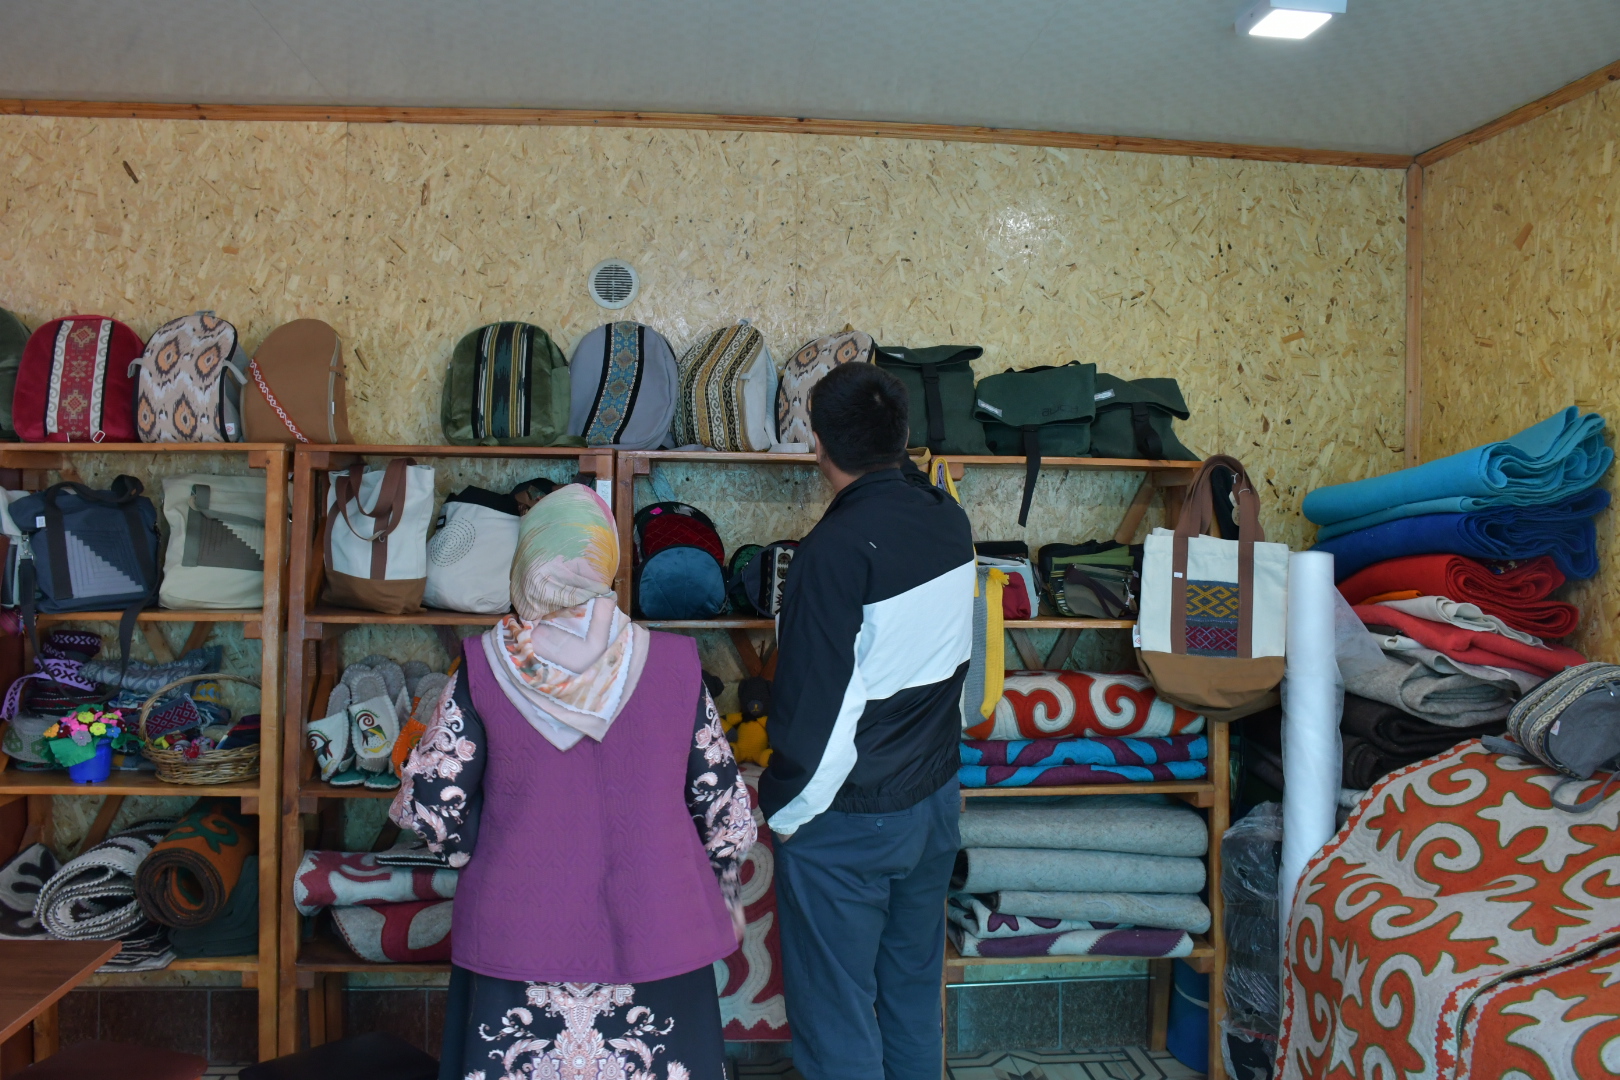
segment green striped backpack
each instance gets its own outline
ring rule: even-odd
[[[441,423],[445,439],[450,445],[526,446],[579,445],[579,440],[567,437],[570,399],[570,373],[564,356],[545,330],[520,321],[489,324],[464,336],[455,347],[444,382],[441,403]]]

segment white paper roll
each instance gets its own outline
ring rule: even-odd
[[[1336,659],[1334,557],[1327,552],[1310,551],[1291,554],[1289,567],[1285,678],[1283,686],[1283,831],[1279,888],[1279,913],[1285,950],[1293,895],[1306,864],[1336,832],[1336,808],[1342,769],[1342,746],[1339,729],[1343,700],[1343,685]]]

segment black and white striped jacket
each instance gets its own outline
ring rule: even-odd
[[[761,806],[773,830],[790,834],[826,809],[862,813],[894,812],[917,804],[956,775],[961,724],[960,695],[970,656],[975,570],[970,524],[963,509],[914,469],[888,469],[865,474],[841,491],[795,553],[789,569],[778,627],[779,656],[766,731],[774,753],[760,783]]]

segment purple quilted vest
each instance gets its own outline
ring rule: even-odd
[[[500,690],[476,638],[464,652],[471,697],[486,730],[488,749],[479,837],[470,861],[460,874],[453,913],[453,961],[474,972],[505,979],[538,982],[634,983],[666,978],[706,966],[736,950],[730,917],[686,804],[684,787],[702,674],[694,640],[678,635],[651,633],[651,648],[636,689],[601,743],[586,737],[564,753],[528,725]]]

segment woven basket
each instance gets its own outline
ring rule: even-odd
[[[151,746],[146,734],[146,725],[151,710],[164,694],[187,683],[203,681],[230,681],[245,684],[261,690],[259,683],[243,677],[220,673],[205,673],[179,679],[160,688],[146,700],[139,715],[138,733],[142,741],[142,755],[156,765],[159,779],[170,783],[198,785],[222,784],[254,779],[259,775],[260,745],[225,750],[213,749],[194,759],[189,759],[179,749],[159,749]],[[226,734],[241,721],[239,715]]]

